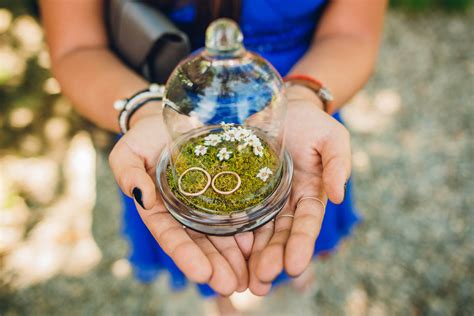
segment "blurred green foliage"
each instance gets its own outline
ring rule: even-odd
[[[0,8],[6,8],[12,12],[16,17],[16,15],[29,14],[34,16],[38,16],[39,12],[39,7],[38,2],[40,1],[34,0],[2,0],[0,4]]]
[[[420,11],[430,9],[440,9],[452,11],[457,10],[466,10],[473,2],[473,0],[390,0],[390,5],[393,7],[406,9],[410,11]]]
[[[34,156],[45,152],[58,139],[57,135],[67,136],[71,135],[84,126],[84,122],[72,112],[72,106],[59,94],[60,90],[55,81],[51,76],[47,49],[39,23],[37,1],[29,0],[1,0],[0,5],[0,153],[13,152],[26,156]]]

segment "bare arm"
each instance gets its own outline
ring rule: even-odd
[[[118,114],[112,105],[115,100],[126,97],[147,86],[147,82],[125,66],[109,49],[104,22],[104,1],[95,0],[66,1],[62,0],[41,0],[42,21],[46,32],[52,63],[52,70],[60,84],[64,95],[68,97],[73,103],[78,112],[101,127],[114,131],[119,131],[117,118]],[[159,107],[143,107],[134,117],[151,114],[159,111]]]
[[[382,29],[384,13],[387,0],[332,0],[328,5],[321,19],[311,47],[302,59],[292,69],[291,73],[311,75],[321,81],[330,88],[335,98],[329,110],[330,114],[335,112],[346,102],[366,83],[372,72],[376,60]]]

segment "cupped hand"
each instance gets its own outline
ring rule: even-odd
[[[209,236],[186,229],[172,217],[165,207],[155,187],[155,168],[161,154],[167,143],[167,132],[160,112],[141,116],[137,111],[131,125],[131,129],[117,142],[109,156],[109,162],[118,185],[127,196],[134,197],[137,209],[143,221],[161,247],[172,259],[181,271],[192,281],[199,283],[207,283],[217,292],[223,295],[229,295],[236,291],[247,290],[249,277],[246,260],[250,254],[253,241],[253,233],[244,233],[229,237],[221,237]]]
[[[265,295],[271,290],[271,282],[280,274],[283,269],[291,276],[299,276],[308,266],[312,257],[316,239],[319,234],[325,210],[322,204],[326,204],[328,198],[335,203],[342,203],[345,193],[345,184],[350,175],[351,165],[350,136],[344,126],[322,110],[318,100],[310,100],[301,98],[289,102],[286,124],[286,147],[293,159],[294,167],[294,177],[289,201],[280,214],[289,214],[295,217],[281,216],[277,217],[275,221],[267,224],[254,232],[254,243],[249,261],[249,269],[250,275],[249,288],[255,295]],[[324,203],[313,199],[300,199],[304,197],[315,197]]]

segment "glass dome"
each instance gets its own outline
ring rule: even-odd
[[[219,19],[212,23],[206,31],[206,47],[187,58],[178,65],[168,80],[165,91],[163,116],[171,139],[168,150],[164,152],[157,168],[158,185],[167,208],[176,219],[188,227],[208,234],[225,235],[254,229],[272,219],[281,209],[286,202],[291,184],[292,170],[291,160],[284,148],[284,123],[286,115],[286,101],[282,79],[275,69],[264,59],[256,54],[248,51],[243,46],[243,36],[237,24],[230,19]]]

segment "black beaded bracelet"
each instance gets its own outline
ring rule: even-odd
[[[122,133],[126,133],[129,129],[129,124],[131,116],[140,108],[147,103],[151,101],[162,101],[164,94],[164,86],[156,84],[151,84],[147,89],[140,91],[136,93],[132,96],[126,99],[120,99],[114,102],[113,106],[116,110],[120,111],[118,119],[119,121],[119,126]]]

